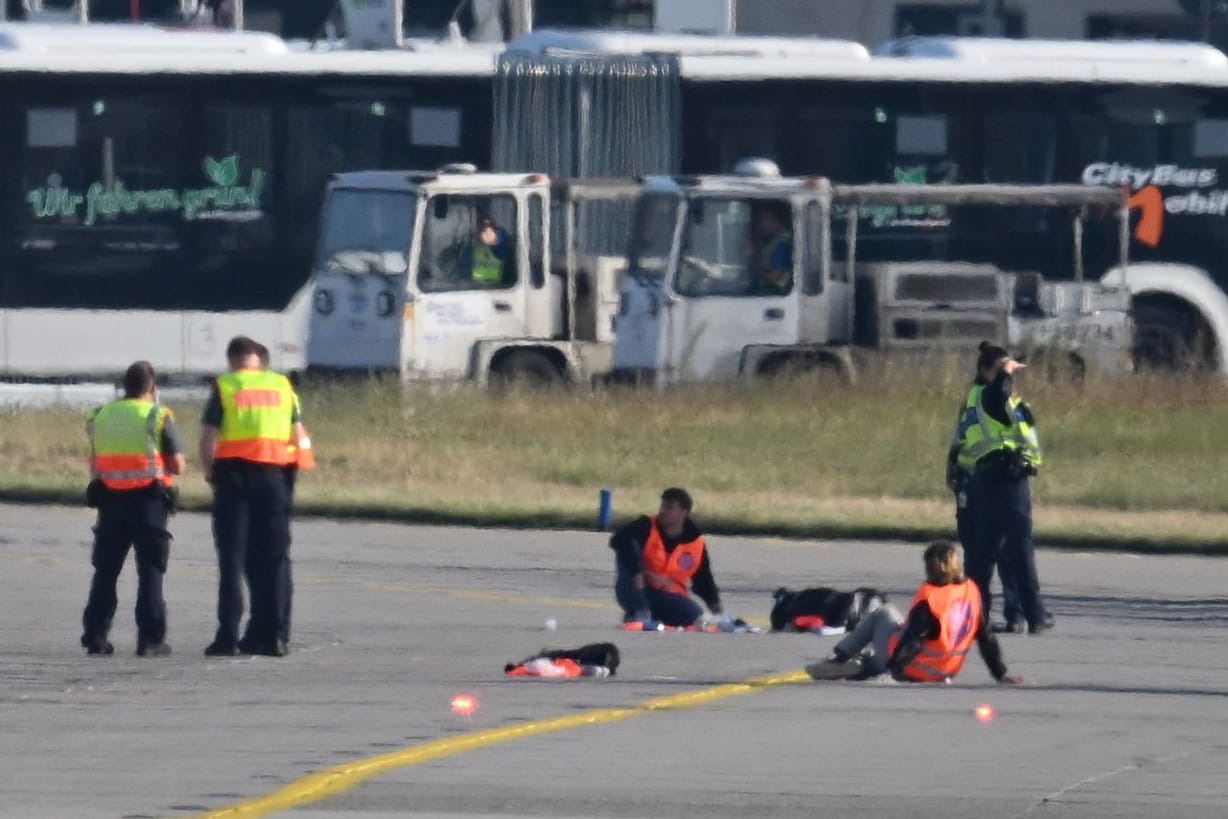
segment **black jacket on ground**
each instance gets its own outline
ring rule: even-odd
[[[613,532],[609,545],[616,553],[620,562],[637,573],[643,571],[643,551],[651,530],[651,519],[646,515]],[[691,581],[691,590],[714,612],[721,612],[720,594],[712,573],[709,550],[705,548],[701,563]],[[679,537],[671,538],[662,531],[661,535],[666,553],[670,554],[681,543],[688,543],[702,536],[693,519],[688,518]]]

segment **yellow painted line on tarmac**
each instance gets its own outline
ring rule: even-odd
[[[268,794],[198,815],[195,819],[248,819],[265,816],[336,796],[388,771],[405,768],[529,737],[590,726],[618,722],[658,712],[696,708],[731,697],[753,693],[772,687],[810,681],[810,677],[801,669],[775,675],[755,677],[738,682],[713,686],[695,691],[651,699],[634,706],[615,708],[596,709],[587,712],[471,732],[426,742],[383,754],[330,767],[302,778]]]

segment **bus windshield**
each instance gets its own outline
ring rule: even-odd
[[[335,273],[393,275],[406,273],[408,269],[408,253],[414,220],[415,196],[410,192],[373,190],[336,189],[331,192],[325,209],[316,267],[317,272]]]
[[[630,242],[628,270],[635,275],[658,277],[663,276],[669,259],[675,233],[680,203],[679,197],[672,194],[648,194],[639,199],[633,221],[633,230]]]

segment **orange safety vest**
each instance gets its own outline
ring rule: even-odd
[[[298,402],[289,380],[281,374],[263,370],[241,370],[220,376],[217,380],[217,388],[222,407],[222,423],[218,434],[215,452],[215,459],[238,459],[258,464],[289,465],[297,462],[297,451],[291,440],[293,433],[293,415]]]
[[[160,439],[167,419],[173,417],[170,410],[152,402],[135,399],[121,399],[111,402],[96,410],[86,422],[91,447],[90,462],[91,477],[102,482],[107,489],[125,491],[147,488],[159,482],[170,487],[174,477],[166,472]]]
[[[982,614],[982,604],[980,592],[973,581],[967,580],[959,584],[936,585],[927,582],[921,585],[912,603],[912,607],[925,602],[941,625],[937,639],[924,640],[916,656],[902,671],[902,675],[910,680],[921,682],[944,682],[958,674],[976,637]],[[890,654],[894,655],[901,634],[897,632],[890,640]]]
[[[657,590],[677,594],[686,595],[691,580],[700,567],[704,554],[705,546],[702,536],[690,542],[678,544],[673,551],[667,553],[657,522],[657,518],[653,515],[650,519],[650,531],[643,553],[644,576],[648,585]]]

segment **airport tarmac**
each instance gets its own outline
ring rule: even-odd
[[[460,817],[1221,817],[1228,814],[1227,562],[1217,558],[1041,551],[1039,572],[1058,627],[1047,635],[1002,637],[1007,664],[1030,682],[1017,688],[995,686],[974,652],[958,682],[950,686],[799,682],[801,664],[826,654],[837,638],[789,634],[624,633],[612,597],[612,555],[602,533],[487,530],[304,520],[294,524],[295,600],[292,653],[284,658],[206,659],[201,652],[213,635],[216,573],[207,516],[181,515],[171,521],[176,539],[166,585],[173,657],[135,658],[134,569],[124,571],[110,657],[87,657],[79,646],[80,616],[88,585],[91,512],[81,509],[0,505],[4,613],[0,633],[0,815],[25,819],[262,816],[332,819]],[[714,571],[732,613],[765,622],[778,585],[880,586],[904,609],[921,575],[921,545],[713,537]],[[571,647],[594,641],[616,641],[624,658],[616,677],[605,680],[547,681],[505,679],[501,668],[544,647]],[[454,714],[449,703],[460,693],[477,699],[473,715]],[[997,718],[983,723],[973,713],[979,704],[995,708]]]

